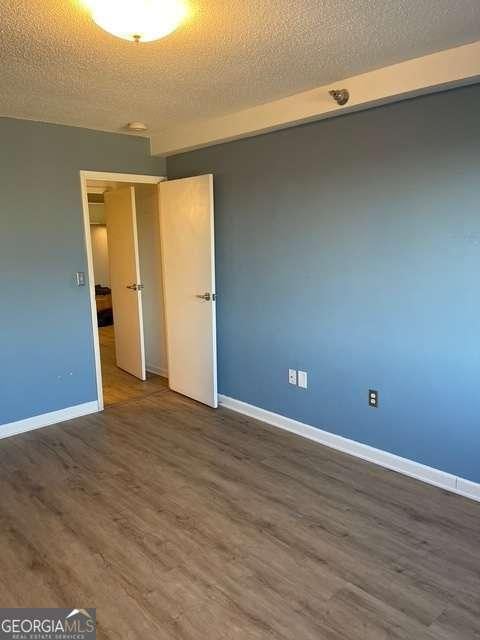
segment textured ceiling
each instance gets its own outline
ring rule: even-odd
[[[480,0],[190,0],[191,15],[188,21],[173,34],[155,43],[136,45],[110,36],[94,24],[78,0],[0,0],[0,115],[117,131],[129,121],[140,120],[149,124],[153,133],[187,121],[222,115],[312,88],[334,80],[480,39]]]

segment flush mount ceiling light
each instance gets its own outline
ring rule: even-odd
[[[164,37],[175,30],[185,18],[187,13],[186,6],[182,0],[86,0],[87,7],[97,25],[106,31],[118,37],[131,41],[143,43],[153,41]]]

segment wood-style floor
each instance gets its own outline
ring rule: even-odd
[[[151,394],[167,388],[168,384],[166,379],[154,374],[147,373],[147,381],[142,381],[122,370],[116,366],[115,347],[115,335],[113,326],[99,327],[99,335],[101,359],[104,400],[104,405],[108,406],[131,400],[149,396]]]
[[[164,389],[145,398],[116,404],[100,414],[0,441],[0,602],[2,607],[97,607],[100,639],[217,640],[472,640],[480,637],[480,505],[266,426],[221,408],[217,412]]]

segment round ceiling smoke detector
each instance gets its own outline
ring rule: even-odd
[[[148,128],[146,124],[142,122],[131,122],[127,124],[127,128],[129,131],[136,132],[143,132],[147,130]]]

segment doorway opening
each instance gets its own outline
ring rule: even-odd
[[[102,378],[103,401],[105,406],[143,397],[167,389],[168,368],[166,352],[160,245],[157,186],[153,184],[110,180],[88,179],[86,182],[95,292],[95,299]],[[128,250],[125,245],[129,239],[131,215],[135,216],[137,254],[134,258],[136,273],[128,273]],[[134,303],[136,293],[124,290],[124,280],[129,278],[133,281],[127,285],[141,287],[138,297],[139,305]]]
[[[92,320],[92,327],[99,410],[111,404],[147,396],[168,388],[214,408],[218,407],[216,344],[216,313],[213,178],[210,174],[168,181],[160,177],[80,171]]]

